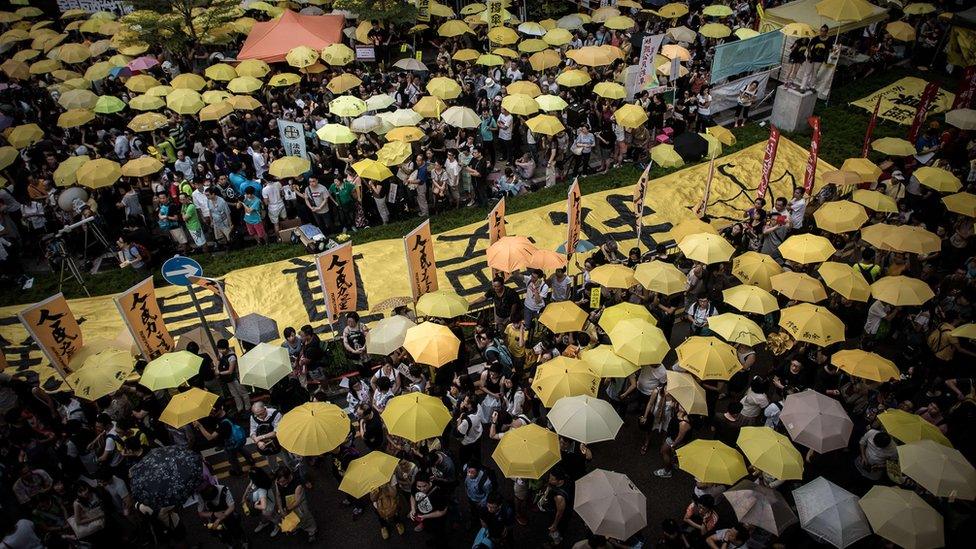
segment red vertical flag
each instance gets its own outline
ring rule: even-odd
[[[882,98],[880,94],[879,95],[873,113],[868,125],[865,136],[862,149],[862,157],[865,158],[868,156],[869,148],[872,136],[877,120]]]
[[[808,118],[808,122],[812,129],[812,134],[809,154],[804,176],[804,193],[809,196],[813,192],[821,133],[820,121],[818,116],[812,116]]]
[[[925,88],[921,96],[915,116],[908,135],[908,140],[913,144],[916,142],[919,132],[927,116],[928,109],[931,103],[936,96],[939,90],[939,84],[931,81]]]
[[[952,110],[963,108],[972,108],[976,103],[973,99],[976,99],[976,65],[971,65],[966,67],[960,80],[959,87],[956,93],[954,101],[952,106]]]
[[[762,173],[760,183],[757,189],[756,198],[764,198],[767,192],[771,176],[772,168],[775,161],[776,154],[780,137],[780,132],[776,127],[771,125],[770,130],[770,135],[766,145],[765,150],[762,168]]]

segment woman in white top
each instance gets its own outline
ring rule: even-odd
[[[698,105],[697,106],[698,120],[697,127],[698,125],[697,131],[702,132],[708,126],[712,125],[711,108],[712,97],[710,91],[710,87],[704,86],[696,97]]]
[[[663,410],[663,400],[658,397],[667,381],[667,369],[661,364],[655,365],[643,365],[637,376],[637,389],[640,415],[639,424],[645,434],[643,443],[641,447],[641,455],[646,454],[654,422],[651,415]]]
[[[532,324],[539,315],[546,304],[546,300],[549,294],[550,290],[546,283],[543,271],[538,269],[533,269],[528,276],[524,277],[526,288],[524,303],[523,321],[527,327],[531,329]]]
[[[371,385],[375,391],[377,385],[377,381],[382,377],[389,379],[394,394],[399,394],[401,384],[400,377],[392,361],[389,357],[385,357],[381,366],[375,373],[370,381]]]
[[[769,400],[766,394],[769,385],[768,381],[764,378],[757,376],[750,382],[750,387],[740,401],[743,406],[740,416],[741,416],[743,426],[758,425],[762,419],[765,409],[769,404]]]

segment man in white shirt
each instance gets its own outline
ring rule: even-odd
[[[285,213],[285,203],[283,197],[282,183],[278,180],[270,182],[263,183],[262,193],[262,197],[268,212],[268,218],[274,227],[275,234],[277,235],[280,229],[279,224],[280,219],[288,217]]]
[[[211,221],[210,218],[211,217],[209,203],[206,193],[206,186],[204,181],[198,180],[193,183],[194,189],[191,194],[191,199],[193,204],[196,208],[202,220],[205,224],[209,225]]]
[[[500,142],[502,154],[507,164],[511,164],[514,156],[513,137],[513,133],[514,117],[503,107],[497,119],[498,132],[497,136]]]
[[[524,307],[523,320],[526,326],[530,327],[534,321],[539,315],[546,304],[546,299],[550,293],[550,289],[546,282],[543,271],[537,269],[533,269],[528,276],[524,277],[526,287],[526,291],[524,301]]]
[[[114,139],[113,148],[116,156],[119,161],[124,163],[128,158],[130,150],[130,146],[129,141],[123,133],[118,133],[118,130],[115,130],[116,134]]]
[[[186,157],[185,151],[179,150],[177,153],[177,159],[174,163],[173,167],[176,172],[179,173],[182,178],[188,181],[192,181],[194,176],[193,163],[191,159]]]
[[[268,169],[268,163],[266,158],[262,152],[260,142],[255,141],[252,146],[247,149],[248,154],[251,156],[257,179],[262,179]]]
[[[798,230],[802,228],[804,221],[805,212],[807,205],[807,201],[804,195],[804,189],[802,187],[794,189],[793,197],[789,205],[790,219],[793,230]]]

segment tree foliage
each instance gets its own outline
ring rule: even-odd
[[[401,0],[334,0],[333,8],[345,10],[358,14],[360,20],[375,20],[392,23],[415,23],[417,11],[414,3]]]
[[[238,0],[128,0],[134,11],[123,17],[122,21],[127,27],[123,40],[126,44],[145,43],[156,48],[170,52],[178,58],[185,59],[202,43],[215,43],[230,32],[230,22],[244,14]]]

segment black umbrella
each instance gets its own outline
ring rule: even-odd
[[[187,498],[197,491],[203,477],[203,462],[200,454],[185,448],[174,446],[151,449],[130,471],[132,495],[135,501],[157,510],[163,507],[182,504]]]
[[[699,160],[707,154],[708,148],[708,142],[696,132],[685,132],[674,138],[673,145],[676,152],[687,162]]]
[[[279,333],[277,323],[272,319],[256,313],[252,313],[242,317],[238,320],[235,333],[235,337],[240,341],[256,345],[263,342],[270,342],[279,338]]]

